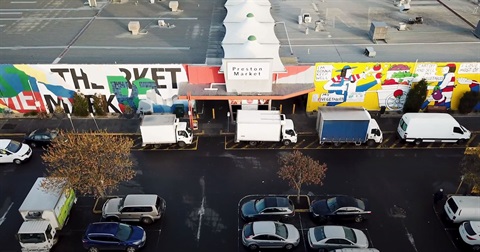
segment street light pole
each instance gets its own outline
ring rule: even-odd
[[[99,128],[97,123],[94,117],[93,113],[90,113],[90,115],[93,119],[97,129],[98,132],[99,130]]]
[[[227,112],[227,131],[229,134],[230,130],[229,131],[230,124],[230,112]]]
[[[68,117],[71,123],[73,130],[74,132],[75,130],[72,119],[70,113],[67,113],[67,117]]]

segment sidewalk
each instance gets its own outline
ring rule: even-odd
[[[90,117],[68,119],[70,118],[58,119],[56,118],[42,119],[34,117],[12,117],[10,118],[0,118],[0,135],[4,136],[13,135],[23,135],[36,129],[41,128],[55,128],[67,131],[89,132],[99,129],[105,130],[109,133],[113,133],[129,135],[140,135],[140,129],[141,119],[138,118],[128,119],[120,117],[98,118],[94,119]],[[215,119],[203,117],[198,118],[198,130],[194,131],[194,134],[200,136],[217,136],[235,133],[235,123],[228,123],[227,118],[219,118]],[[316,134],[316,125],[317,113],[304,113],[286,114],[286,117],[293,120],[296,130],[299,135],[312,135]],[[372,113],[372,118],[376,119],[383,132],[395,132],[402,114],[395,112],[388,112],[382,115]],[[466,115],[452,114],[462,125],[473,131],[480,130],[480,113],[476,113]],[[182,121],[188,121],[188,117],[183,117]]]

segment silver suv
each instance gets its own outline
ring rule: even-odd
[[[164,199],[154,194],[131,194],[123,198],[113,198],[106,201],[102,209],[102,217],[108,221],[132,221],[141,222],[145,224],[149,224],[161,218],[165,211],[166,207],[166,203]]]

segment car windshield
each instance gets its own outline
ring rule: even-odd
[[[337,198],[330,198],[328,199],[327,200],[327,205],[328,209],[332,212],[336,211],[339,207],[337,202]]]
[[[23,243],[42,243],[46,241],[46,239],[45,234],[41,233],[32,233],[28,234],[19,234],[18,237],[19,241]]]
[[[124,199],[122,199],[124,198],[120,199],[118,206],[118,210],[120,211],[123,207],[124,203]]]
[[[21,143],[13,140],[12,139],[8,145],[7,145],[6,149],[10,151],[11,152],[15,153],[19,151],[22,145]]]
[[[357,203],[357,207],[364,210],[366,209],[365,204],[362,200],[360,200],[356,199],[355,202]]]
[[[324,230],[324,227],[316,227],[318,228],[314,228],[314,234],[316,241],[318,241],[322,240],[326,238]]]
[[[275,233],[285,239],[288,237],[288,231],[286,225],[281,223],[275,223]]]
[[[125,224],[119,223],[119,227],[117,232],[115,236],[120,240],[123,241],[127,241],[131,235],[133,230],[131,226]]]
[[[465,222],[464,227],[466,232],[471,236],[476,235],[476,233],[473,229],[470,222]]]
[[[243,232],[244,237],[248,237],[247,238],[253,235],[253,223],[249,223],[245,225],[244,230],[244,234]]]
[[[34,136],[36,134],[37,130],[32,131],[28,136],[30,137],[30,138]]]
[[[354,243],[356,243],[357,239],[356,240],[356,236],[354,232],[351,228],[343,227],[345,234],[345,236],[346,238]]]
[[[265,199],[259,199],[261,200],[256,200],[255,203],[255,209],[258,211],[256,212],[260,212],[264,210],[266,206],[265,205]]]

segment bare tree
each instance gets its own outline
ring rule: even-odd
[[[463,182],[470,186],[470,188],[474,186],[479,186],[480,180],[480,148],[471,147],[466,150],[464,155],[460,163],[460,167],[463,178]]]
[[[130,157],[130,150],[133,145],[133,140],[122,136],[109,134],[105,131],[99,131],[82,134],[74,132],[61,132],[59,136],[52,141],[52,144],[41,157],[47,168],[47,177],[49,178],[46,183],[41,186],[47,189],[54,188],[58,186],[59,179],[66,180],[66,186],[83,195],[92,195],[96,197],[103,197],[114,189],[116,189],[121,182],[131,180],[135,175],[135,171],[132,169],[133,163]]]
[[[290,186],[297,191],[297,201],[300,201],[301,188],[303,184],[309,185],[312,184],[323,185],[323,181],[325,178],[327,169],[327,165],[325,163],[321,164],[316,160],[315,160],[310,157],[303,154],[300,151],[296,150],[291,153],[281,156],[279,160],[281,167],[278,173],[279,177],[284,180],[288,181]]]

